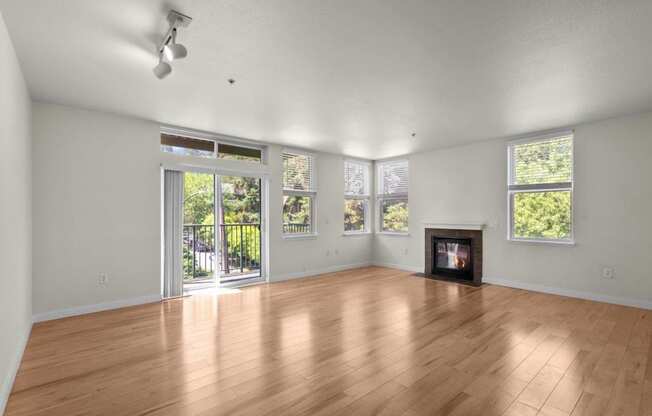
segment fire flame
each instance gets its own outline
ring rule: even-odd
[[[462,257],[455,255],[454,256],[453,263],[455,264],[456,268],[460,269],[464,269],[466,265],[466,261]]]

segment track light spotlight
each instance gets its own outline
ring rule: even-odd
[[[172,69],[171,65],[163,60],[164,59],[159,59],[159,63],[152,69],[154,73],[157,78],[162,79],[169,75],[171,73]]]
[[[163,51],[167,60],[170,61],[177,59],[185,58],[188,53],[186,47],[181,44],[176,43],[176,37],[177,31],[175,28],[172,32],[172,34],[170,42],[164,46]]]
[[[183,45],[176,42],[178,28],[188,26],[192,20],[191,18],[178,12],[171,10],[167,17],[170,26],[167,32],[163,38],[157,49],[159,61],[153,70],[156,77],[160,79],[164,78],[170,74],[172,70],[170,63],[174,60],[185,58],[188,54],[187,48]]]

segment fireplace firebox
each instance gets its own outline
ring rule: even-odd
[[[466,280],[473,281],[472,243],[471,239],[465,238],[444,238],[432,236],[432,252],[434,256],[432,263],[432,274],[436,275],[439,274]]]
[[[428,278],[439,280],[444,280],[477,286],[482,285],[483,257],[483,246],[482,229],[429,228],[425,227],[425,265],[423,275]]]

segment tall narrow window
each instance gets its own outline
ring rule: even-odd
[[[573,178],[573,132],[560,134],[511,143],[508,147],[509,236],[511,240],[562,242],[573,242],[572,206]]]
[[[377,163],[377,206],[379,221],[379,229],[381,232],[402,234],[408,233],[408,197],[409,175],[409,166],[407,160],[392,160]]]
[[[314,219],[316,190],[315,159],[312,154],[296,151],[284,151],[282,155],[283,171],[283,233],[287,235],[306,235],[314,233]]]
[[[370,163],[354,160],[344,160],[344,192],[345,196],[344,203],[344,232],[351,234],[369,232],[369,200],[370,196],[369,175]]]

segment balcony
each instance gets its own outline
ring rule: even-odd
[[[215,272],[219,270],[221,282],[225,282],[260,276],[261,262],[261,233],[260,224],[224,224],[219,226],[221,247],[215,251],[215,225],[188,224],[183,226],[183,257],[184,283],[203,282],[214,278]]]

